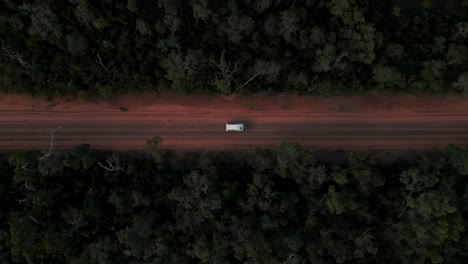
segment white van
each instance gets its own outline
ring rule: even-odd
[[[227,123],[226,126],[226,131],[246,131],[247,127],[246,124],[242,123],[231,124]]]

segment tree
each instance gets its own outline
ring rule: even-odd
[[[456,88],[458,90],[462,90],[464,95],[468,95],[468,72],[464,72],[460,74],[457,81],[452,84],[452,87]]]
[[[225,93],[231,93],[231,84],[233,80],[233,76],[239,69],[237,65],[238,64],[231,65],[231,61],[226,61],[225,56],[225,50],[223,50],[221,54],[220,60],[218,65],[217,66],[218,69],[220,73],[219,74],[215,74],[215,78],[212,82],[212,86],[213,84],[217,90],[222,92]]]
[[[168,195],[169,199],[173,200],[176,204],[174,211],[174,217],[176,220],[176,225],[177,229],[186,232],[193,232],[195,227],[200,227],[213,219],[218,210],[222,208],[222,201],[220,196],[213,190],[212,185],[213,184],[207,176],[197,171],[194,171],[183,177],[183,185],[179,187],[175,187]]]
[[[281,145],[279,149],[276,154],[276,164],[275,169],[278,176],[285,178],[289,176],[294,176],[294,174],[290,174],[291,172],[295,172],[300,175],[300,170],[296,170],[296,166],[300,164],[298,161],[300,156],[300,151],[298,147],[294,144],[290,142],[284,141]]]
[[[373,77],[374,79],[377,83],[379,88],[390,88],[398,86],[402,80],[402,75],[394,68],[389,66],[381,65],[377,65],[373,72]]]
[[[339,196],[334,185],[330,185],[328,189],[327,197],[325,201],[325,204],[330,212],[333,214],[342,214],[345,209]]]
[[[358,186],[361,191],[362,195],[367,196],[366,193],[371,189],[381,187],[385,184],[385,179],[380,172],[376,171],[374,168],[377,162],[375,158],[358,153],[350,152],[348,158],[348,164],[350,173],[354,178],[358,184]]]
[[[446,174],[442,175],[442,170],[444,166],[441,160],[431,160],[428,156],[420,158],[417,168],[410,169],[402,172],[400,178],[400,182],[404,184],[401,195],[404,205],[398,216],[398,220],[390,226],[395,234],[392,238],[398,250],[402,252],[401,259],[405,262],[409,262],[430,260],[434,263],[439,263],[443,262],[445,254],[448,258],[452,254],[445,249],[453,246],[460,240],[460,235],[464,230],[462,217],[456,206],[456,196],[454,187],[455,181],[454,174]]]
[[[151,36],[152,34],[152,32],[150,28],[146,23],[145,21],[141,19],[137,19],[135,23],[136,24],[136,28],[137,32],[138,32],[143,35]]]
[[[277,17],[271,14],[269,14],[264,21],[263,28],[264,31],[267,36],[272,37],[277,37],[279,33],[279,22]]]
[[[70,2],[76,6],[74,13],[79,22],[83,24],[89,29],[90,29],[93,24],[93,21],[97,20],[95,11],[90,8],[90,4],[85,0],[70,0]]]
[[[86,254],[89,260],[95,263],[110,263],[118,260],[117,259],[116,256],[119,251],[119,248],[116,240],[109,235],[104,235],[103,237],[99,238],[86,246]]]
[[[281,13],[280,22],[280,32],[285,40],[288,42],[292,41],[294,36],[298,30],[298,25],[299,19],[295,12],[295,10],[291,8],[289,8]]]
[[[447,66],[445,62],[440,60],[433,60],[431,61],[426,61],[422,62],[422,68],[420,72],[420,78],[422,79],[420,84],[422,89],[425,89],[433,91],[442,91],[444,83],[443,76],[446,70]]]
[[[299,33],[299,49],[301,50],[305,50],[313,48],[319,45],[321,45],[325,44],[326,40],[325,34],[324,30],[321,27],[317,26],[313,26],[315,27],[300,30]]]
[[[227,18],[226,22],[220,24],[219,27],[220,29],[225,35],[229,41],[235,44],[240,44],[242,40],[245,40],[253,31],[254,27],[254,23],[253,19],[245,15],[241,15],[233,14]]]
[[[134,13],[138,14],[138,8],[136,3],[135,0],[128,0],[126,8],[131,12]]]
[[[62,35],[63,26],[58,20],[56,13],[50,8],[52,5],[53,0],[44,0],[38,1],[34,5],[25,4],[21,7],[25,10],[31,12],[31,25],[27,32],[33,37],[38,37],[42,39],[47,39],[52,37],[56,39],[60,38]]]
[[[235,93],[245,87],[249,83],[255,80],[256,79],[265,78],[266,83],[271,83],[275,81],[277,78],[281,69],[281,65],[273,61],[257,60],[252,68],[250,69],[251,77],[247,80],[240,86],[235,89],[232,93]]]
[[[374,50],[376,37],[375,33],[376,29],[372,23],[367,23],[361,9],[357,6],[355,1],[339,0],[333,0],[325,4],[329,7],[331,15],[341,18],[343,25],[339,30],[338,39],[337,43],[339,48],[346,56],[350,61],[354,61],[366,64],[371,64],[375,58],[375,54]]]
[[[287,79],[287,83],[298,90],[304,90],[309,87],[309,78],[305,71],[295,72],[297,71],[293,71],[291,72],[290,72]]]
[[[102,162],[98,162],[98,164],[99,166],[107,171],[112,172],[124,172],[125,170],[125,166],[123,165],[121,165],[119,154],[117,152],[113,152],[111,156],[106,158],[106,162],[100,163]]]
[[[90,151],[90,145],[88,144],[82,144],[76,147],[75,147],[72,153],[66,155],[66,157],[63,161],[63,164],[67,167],[73,168],[74,170],[78,170],[82,169],[87,170],[93,166],[95,162],[95,159],[93,155]]]
[[[455,25],[457,29],[457,33],[456,35],[457,37],[466,38],[468,37],[468,22],[459,22],[455,24]]]
[[[468,50],[465,45],[459,45],[451,43],[449,47],[447,54],[446,61],[447,59],[447,65],[461,65],[466,59],[467,58]]]
[[[212,15],[213,12],[209,9],[207,0],[198,0],[193,6],[193,15],[195,19],[196,24],[198,27],[198,22],[200,18],[204,23],[208,23],[207,22],[208,17]]]
[[[272,0],[259,0],[257,1],[253,1],[252,6],[253,4],[253,7],[257,13],[262,14],[272,6]]]
[[[157,136],[156,136],[151,139],[146,141],[146,145],[149,152],[152,156],[154,161],[158,166],[161,169],[164,164],[164,163],[166,152],[159,147],[159,146],[163,141],[163,139]]]
[[[126,228],[116,232],[116,234],[120,244],[124,247],[125,254],[133,257],[141,261],[145,261],[152,260],[157,253],[157,246],[154,242],[155,238],[153,234],[155,233],[155,223],[154,219],[151,214],[145,214],[134,216],[131,222],[131,225],[126,227]]]
[[[456,169],[460,175],[468,175],[468,149],[464,149],[451,145],[450,144],[447,148],[447,152],[450,164]]]
[[[67,48],[70,54],[74,56],[80,56],[84,55],[86,51],[88,46],[87,41],[84,36],[76,32],[69,34],[66,36]]]
[[[327,42],[323,48],[319,48],[315,50],[316,60],[313,64],[313,71],[316,72],[327,72],[331,70],[336,58],[336,48],[334,44],[332,43]]]
[[[199,73],[203,71],[206,64],[203,52],[199,50],[193,51],[194,50],[189,50],[186,55],[185,53],[172,51],[169,56],[161,61],[161,65],[166,71],[165,77],[172,82],[171,88],[176,91],[182,92],[191,91],[195,90],[197,84],[201,82],[200,78]]]

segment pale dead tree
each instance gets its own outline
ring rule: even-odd
[[[275,62],[271,61],[257,61],[253,68],[254,75],[251,77],[240,86],[237,88],[231,93],[235,93],[257,78],[261,78],[267,75],[277,74],[279,70],[280,67]]]
[[[34,223],[39,224],[40,224],[40,221],[39,221],[30,214],[28,214],[21,212],[13,212],[10,214],[20,214],[25,216],[23,217],[22,216],[19,220],[21,223],[24,218],[25,217],[27,217],[33,221]]]
[[[26,188],[24,184],[19,187],[14,191],[8,192],[11,193],[13,194],[18,192],[25,188]]]
[[[34,172],[35,170],[28,169],[27,167],[29,166],[29,162],[25,164],[21,167],[24,171]]]
[[[35,188],[31,186],[28,186],[28,182],[26,181],[25,180],[24,185],[26,189],[31,191],[35,191]]]
[[[348,53],[346,51],[342,51],[336,58],[334,64],[330,67],[330,71],[331,70],[337,67],[340,63],[343,58],[348,56]]]
[[[229,60],[226,64],[226,62],[224,58],[225,53],[225,49],[223,49],[220,60],[219,65],[218,65],[220,70],[221,70],[223,77],[228,78],[230,79],[234,73],[238,70],[237,64],[234,64],[234,66],[232,70],[231,69],[231,63]]]
[[[28,163],[27,163],[23,165],[22,168],[22,169],[27,171],[27,166],[30,164]]]
[[[33,80],[40,81],[44,78],[39,75],[34,73],[33,73],[31,65],[24,60],[23,55],[18,50],[14,50],[8,47],[2,39],[0,47],[0,55],[7,57],[7,58],[16,62],[21,66],[18,70],[30,76]]]
[[[37,190],[33,187],[29,185],[27,181],[25,181],[22,186],[21,186],[14,192],[11,193],[15,193],[19,191],[24,188],[25,188],[30,191],[34,191]],[[27,167],[29,164],[29,162],[25,164],[21,167],[24,171],[33,172],[35,172],[35,170],[28,169]]]
[[[6,46],[4,41],[2,40],[1,44],[1,48],[3,55],[4,55],[10,59],[15,61],[22,65],[23,67],[28,68],[30,67],[28,63],[23,59],[23,55],[17,50],[15,51]]]
[[[218,66],[218,70],[219,69],[221,73],[219,74],[222,76],[218,76],[218,74],[215,74],[214,79],[211,83],[211,84],[216,86],[219,90],[221,90],[225,92],[230,92],[231,80],[234,73],[238,71],[237,63],[236,65],[235,63],[232,69],[231,67],[231,63],[229,60],[227,63],[224,57],[225,53],[225,50],[223,49]]]
[[[80,217],[80,218],[72,220],[68,220],[67,223],[67,224],[71,225],[71,228],[67,231],[62,234],[64,235],[71,236],[73,232],[80,228],[81,227],[89,225],[87,224],[89,223],[82,218],[84,217]]]
[[[54,133],[61,129],[61,126],[60,126],[54,130],[51,131],[51,136],[50,147],[48,151],[49,152],[44,153],[44,155],[40,158],[38,159],[41,160],[50,156],[51,153],[53,148],[54,137]]]
[[[324,194],[318,204],[318,208],[321,208],[323,204],[329,197],[327,194]]]
[[[123,167],[120,166],[120,164],[119,157],[117,153],[113,153],[113,155],[112,156],[107,158],[106,161],[108,165],[107,166],[102,164],[103,163],[99,162],[98,163],[100,166],[101,167],[108,171],[125,171]]]
[[[97,54],[97,60],[95,62],[102,66],[103,69],[107,72],[108,72],[108,68],[102,63],[102,60],[100,54]]]
[[[290,254],[289,255],[285,262],[282,263],[293,263],[294,258],[293,260],[293,258],[297,255],[292,253]]]
[[[398,218],[400,218],[405,215],[407,208],[408,210],[409,204],[409,200],[415,191],[416,192],[420,191],[422,190],[424,186],[424,182],[423,180],[419,180],[418,184],[414,186],[410,193],[408,194],[404,205],[403,208],[398,216]]]
[[[318,87],[318,83],[316,81],[318,77],[317,74],[311,81],[310,88],[307,90],[310,92],[315,91]]]
[[[26,189],[30,191],[35,191],[36,189],[31,186],[28,185],[27,181],[26,181],[14,191],[10,192],[11,193],[13,194],[18,192],[24,189]]]
[[[34,73],[30,70],[28,69],[26,70],[21,68],[19,69],[18,70],[30,76],[31,78],[32,79],[39,82],[40,81],[42,81],[45,77]]]
[[[75,225],[80,224],[88,225],[88,222],[83,219],[83,217],[80,217],[80,218],[72,220],[69,220],[67,223],[71,225]]]
[[[29,196],[28,196],[23,199],[17,199],[16,201],[20,204],[21,204],[28,201],[29,200]]]
[[[233,93],[234,93],[239,90],[246,86],[249,83],[259,76],[261,76],[265,73],[263,72],[259,72],[257,73],[250,78],[240,86],[233,91]]]

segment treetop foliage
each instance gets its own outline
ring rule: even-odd
[[[310,94],[329,94],[362,92],[367,90],[386,89],[409,93],[459,93],[468,91],[466,76],[468,69],[467,49],[468,27],[467,15],[468,5],[466,1],[451,0],[405,1],[319,0],[282,1],[264,0],[230,0],[223,2],[211,0],[170,1],[130,0],[109,1],[71,0],[12,1],[4,0],[0,4],[0,88],[3,92],[10,91],[52,95],[88,93],[106,96],[118,91],[171,90],[178,92],[207,92],[229,94],[235,92],[276,92],[293,91]]]
[[[232,154],[159,152],[157,145],[160,141],[157,137],[147,141],[150,155],[146,158],[95,152],[87,145],[82,145],[69,153],[54,153],[39,161],[37,152],[19,152],[0,158],[0,194],[3,206],[0,212],[0,260],[4,263],[334,263],[465,263],[468,249],[467,220],[468,215],[466,169],[468,150],[451,146],[444,152],[420,155],[413,161],[399,161],[384,163],[369,154],[349,152],[347,161],[340,163],[321,162],[319,154],[286,142],[276,151],[259,150],[246,154],[243,159],[233,159]]]

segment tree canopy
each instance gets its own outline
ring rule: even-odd
[[[468,250],[467,161],[468,149],[451,146],[445,151],[421,154],[415,158],[389,162],[383,162],[369,153],[349,153],[346,162],[320,161],[321,153],[302,149],[286,141],[278,150],[258,150],[246,153],[240,159],[236,153],[216,153],[162,152],[156,147],[161,140],[156,137],[148,141],[149,155],[145,158],[130,154],[94,152],[89,145],[81,145],[71,152],[55,152],[40,161],[38,152],[17,152],[0,158],[0,195],[2,199],[0,214],[0,260],[4,263],[304,263],[465,263]]]
[[[111,1],[69,0],[9,1],[0,2],[0,91],[56,95],[98,94],[106,96],[119,91],[149,91],[172,90],[180,93],[205,92],[228,94],[235,92],[266,92],[270,93],[290,91],[311,94],[345,94],[381,89],[410,93],[457,93],[466,92],[468,20],[468,4],[464,1],[450,0],[408,1],[316,0],[259,1],[233,0],[222,2],[210,0],[176,1],[127,0]]]

